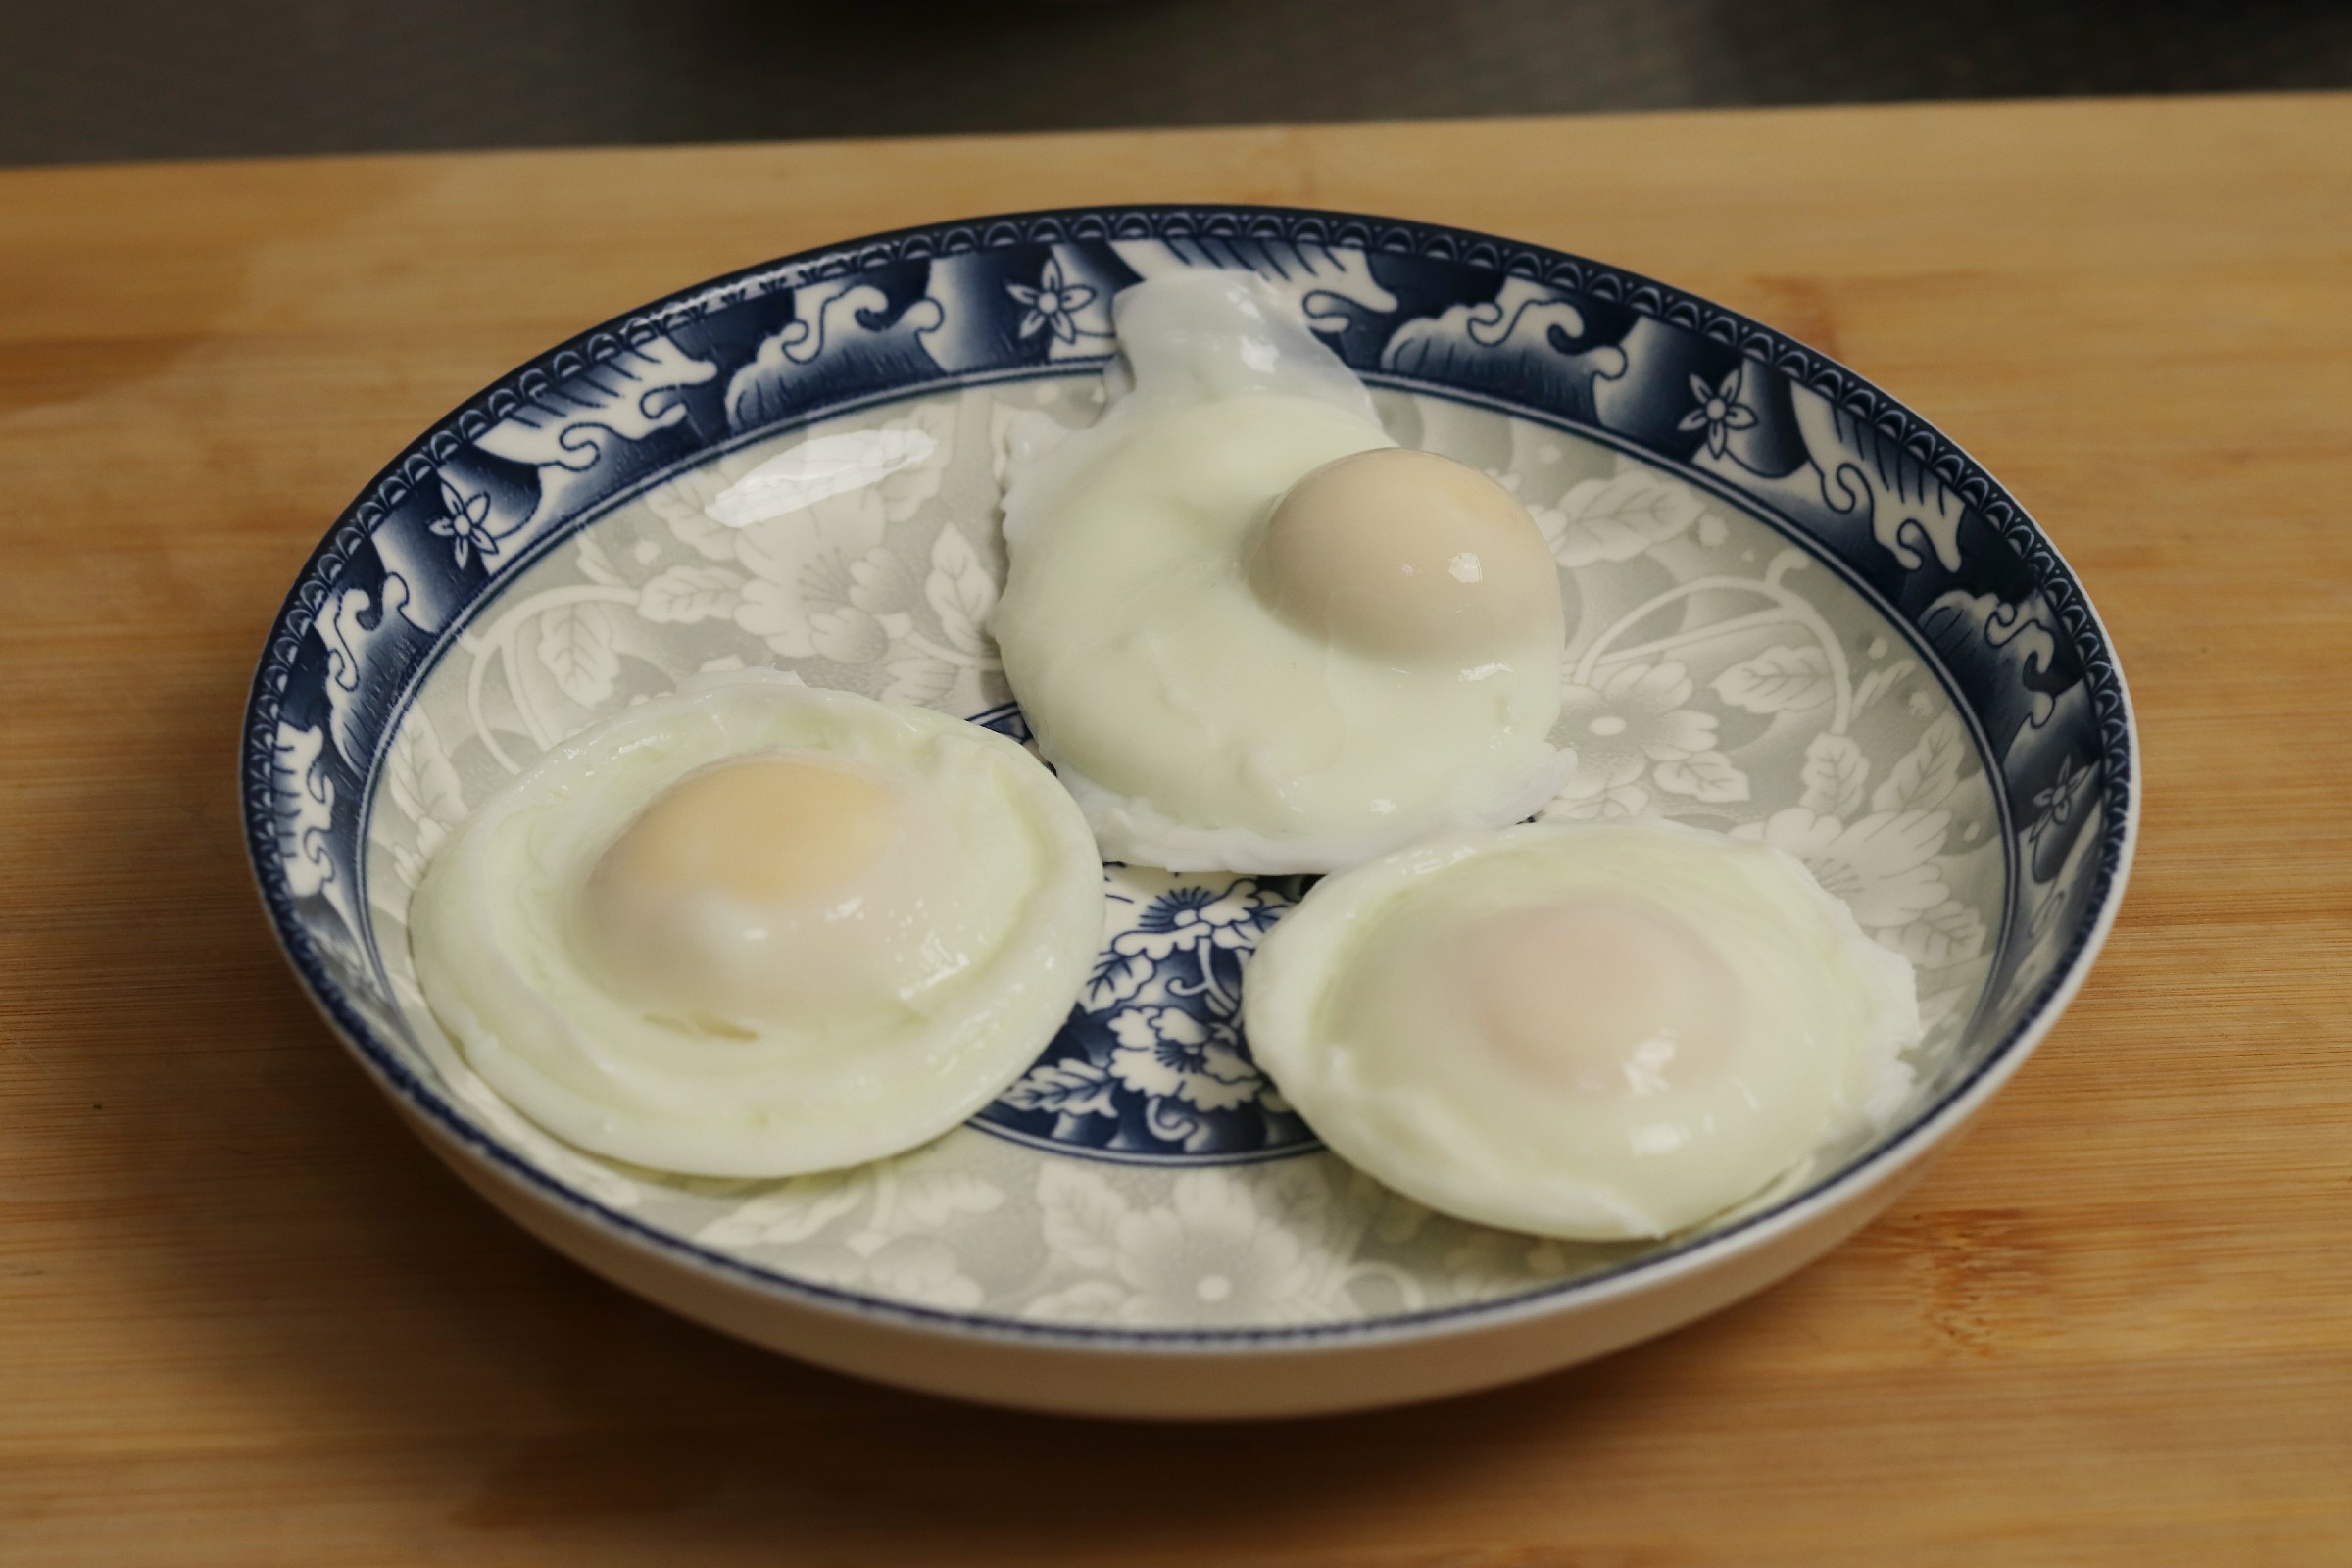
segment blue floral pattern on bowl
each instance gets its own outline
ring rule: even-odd
[[[1113,926],[1069,1024],[1031,1070],[979,1117],[991,1129],[1116,1156],[1272,1156],[1314,1147],[1313,1136],[1251,1062],[1240,1027],[1242,968],[1252,947],[1301,893],[1303,878],[1235,878],[1217,875],[1177,876],[1120,867],[1111,870]]]
[[[1025,1142],[1128,1160],[1218,1160],[1274,1157],[1318,1148],[1317,1140],[1251,1062],[1240,1024],[1242,970],[1258,940],[1303,892],[1311,877],[1238,877],[1221,873],[1176,874],[1113,864],[1106,868],[1109,931],[1068,1022],[1028,1072],[975,1119],[975,1126]],[[1017,707],[1009,704],[975,716],[973,721],[1026,743],[1031,737]]]

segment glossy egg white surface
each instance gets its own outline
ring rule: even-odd
[[[1447,458],[1396,450],[1356,376],[1247,275],[1212,272],[1145,283],[1119,296],[1116,331],[1133,381],[1099,422],[1016,470],[1004,510],[1010,572],[993,622],[1007,676],[1044,753],[1082,805],[1108,859],[1176,869],[1288,872],[1330,870],[1440,831],[1519,820],[1555,794],[1572,760],[1546,738],[1559,712],[1564,622],[1556,565],[1538,526],[1503,487]]]
[[[1874,942],[1794,858],[1769,846],[1667,825],[1545,824],[1440,838],[1323,881],[1261,945],[1250,970],[1244,1010],[1256,1060],[1334,1150],[1386,1184],[1446,1213],[1514,1230],[1586,1241],[1662,1237],[1744,1200],[1862,1118],[1899,1105],[1910,1076],[1897,1057],[1921,1036],[1911,964]]]
[[[415,896],[411,939],[422,993],[475,1072],[532,1119],[579,1148],[658,1169],[704,1175],[777,1176],[855,1165],[920,1146],[964,1120],[1022,1071],[1065,1016],[1101,936],[1102,867],[1076,808],[1018,744],[944,715],[748,671],[706,678],[639,705],[557,748],[480,808],[438,851]]]

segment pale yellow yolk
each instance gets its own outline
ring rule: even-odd
[[[1637,905],[1597,898],[1514,913],[1469,932],[1460,949],[1469,1004],[1484,1039],[1496,1054],[1539,1081],[1598,1095],[1643,1097],[1719,1072],[1734,1050],[1740,1019],[1739,981],[1713,948],[1684,923]]]
[[[692,890],[718,890],[755,904],[823,898],[847,885],[887,844],[892,824],[891,800],[883,784],[836,765],[796,758],[770,755],[732,761],[691,775],[669,788],[645,808],[602,858],[591,880],[592,899],[600,885],[616,897],[665,896]]]
[[[646,807],[599,859],[584,888],[583,933],[599,969],[643,1004],[689,1018],[777,1016],[873,989],[871,978],[808,939],[812,929],[873,918],[865,885],[894,834],[900,812],[887,784],[836,763],[788,754],[769,754],[721,763],[679,780]]]
[[[1539,528],[1515,496],[1482,472],[1432,452],[1386,447],[1342,458],[1305,475],[1283,497],[1251,543],[1247,567],[1253,588],[1285,618],[1315,634],[1416,663],[1450,663],[1467,668],[1534,645],[1555,646],[1564,641],[1564,616],[1556,567]]]

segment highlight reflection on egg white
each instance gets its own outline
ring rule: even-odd
[[[1113,859],[1171,868],[1276,872],[1329,870],[1435,832],[1519,820],[1552,795],[1573,760],[1545,738],[1559,710],[1564,620],[1557,570],[1536,525],[1513,496],[1484,475],[1433,454],[1399,451],[1379,424],[1363,383],[1247,274],[1194,272],[1134,285],[1116,298],[1114,318],[1133,384],[1099,423],[1017,471],[1004,508],[1010,574],[993,622],[1009,681],[1039,741]]]
[[[1666,825],[1543,824],[1440,838],[1322,881],[1262,944],[1249,972],[1244,1016],[1254,1058],[1329,1145],[1381,1181],[1445,1212],[1512,1229],[1582,1240],[1655,1237],[1696,1222],[1751,1195],[1901,1091],[1908,1077],[1897,1056],[1921,1035],[1911,965],[1877,945],[1793,858],[1766,846]]]
[[[560,746],[474,813],[437,854],[416,893],[410,925],[418,978],[432,1010],[484,1080],[548,1130],[593,1152],[674,1172],[730,1176],[784,1175],[859,1163],[913,1148],[958,1124],[1020,1074],[1064,1020],[1102,935],[1102,865],[1079,813],[1044,767],[1015,743],[947,715],[807,687],[769,671],[750,671],[689,683]]]

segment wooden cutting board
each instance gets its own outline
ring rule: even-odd
[[[9,1564],[727,1564],[1502,1568],[1634,1564],[2352,1563],[2352,96],[1707,115],[806,146],[50,170],[0,173],[0,1539]],[[1754,314],[1854,365],[1944,427],[2025,499],[2084,577],[2123,651],[2147,748],[2146,827],[2124,919],[2081,1001],[1977,1131],[1890,1215],[1818,1267],[1717,1319],[1590,1368],[1431,1408],[1256,1429],[1113,1428],[1005,1415],[873,1389],[777,1359],[666,1317],[565,1264],[476,1202],[405,1132],[308,1009],[265,931],[239,847],[232,764],[245,681],[280,594],[334,513],[406,439],[483,381],[586,323],[707,274],[859,231],[989,210],[1128,199],[1266,201],[1387,212],[1524,236],[1649,272]]]

